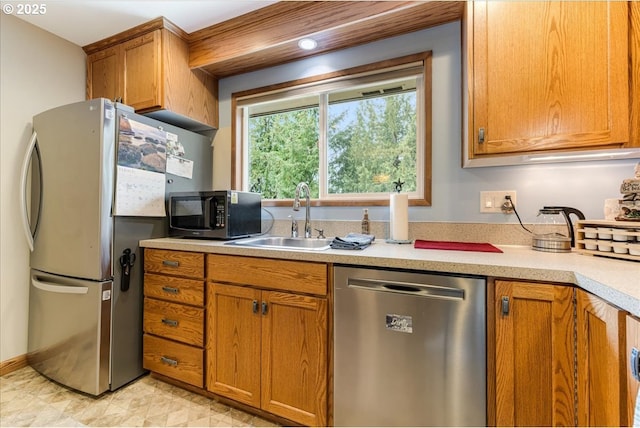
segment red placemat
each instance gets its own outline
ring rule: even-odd
[[[453,250],[462,251],[490,252],[501,253],[504,251],[488,243],[453,242],[451,241],[438,241],[416,240],[415,239],[414,248],[421,249]]]

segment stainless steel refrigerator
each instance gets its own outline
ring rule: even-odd
[[[210,138],[134,113],[131,108],[101,98],[54,108],[33,117],[33,134],[22,168],[22,177],[25,233],[31,247],[28,343],[27,360],[32,367],[47,377],[71,388],[93,395],[116,389],[145,374],[142,363],[143,258],[138,243],[141,239],[168,236],[164,206],[168,193],[173,191],[212,190],[212,151]]]

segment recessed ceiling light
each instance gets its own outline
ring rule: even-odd
[[[308,38],[303,38],[298,41],[298,45],[301,49],[308,50],[312,50],[316,48],[317,47],[317,43],[314,39]]]

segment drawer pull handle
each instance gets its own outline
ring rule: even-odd
[[[175,267],[179,267],[179,263],[178,261],[164,260],[163,260],[162,264],[166,266]]]
[[[177,288],[165,286],[163,286],[162,289],[164,291],[171,294],[177,294],[179,293],[179,289]]]
[[[168,365],[175,367],[177,367],[178,363],[178,361],[174,359],[169,358],[165,356],[161,356],[161,361]]]
[[[169,319],[162,319],[162,323],[168,325],[172,327],[177,327],[178,325],[178,321]]]

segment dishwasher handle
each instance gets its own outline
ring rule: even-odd
[[[464,300],[464,290],[460,289],[427,284],[423,284],[403,282],[368,279],[356,278],[347,278],[347,287],[371,290],[376,291],[411,295],[428,298],[450,300]]]

